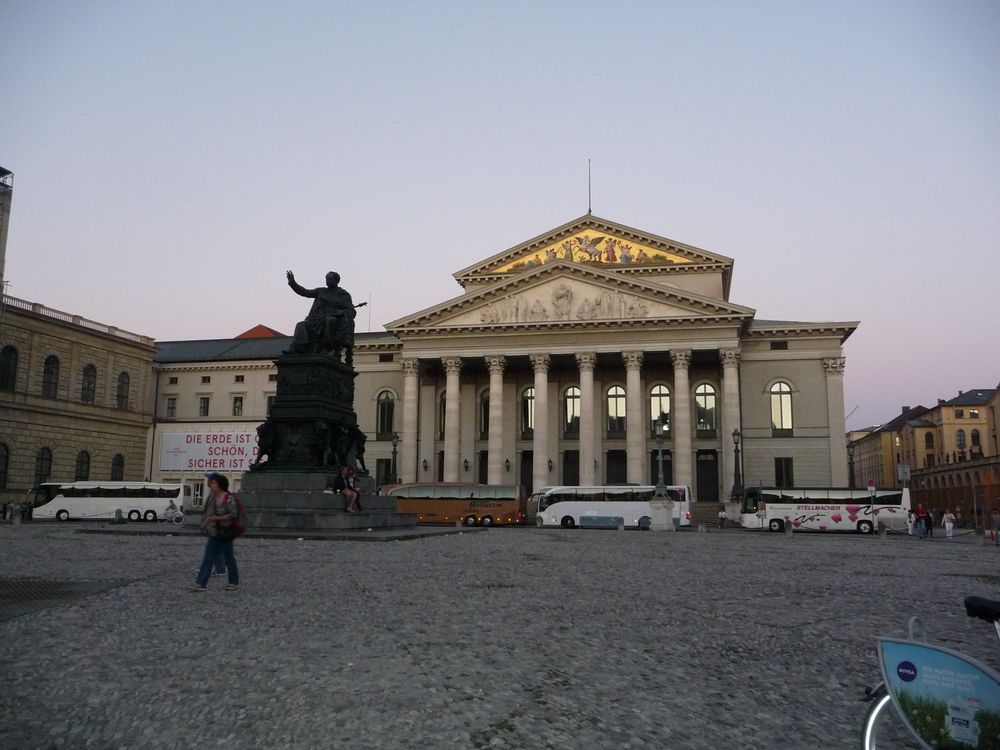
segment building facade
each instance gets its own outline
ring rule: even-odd
[[[887,424],[874,426],[850,433],[848,439],[849,470],[852,487],[864,488],[872,482],[879,488],[892,488],[901,487],[903,483],[901,468],[904,464],[901,430],[909,422],[918,418],[928,410],[922,406],[915,407],[903,406],[901,414]]]
[[[152,414],[152,358],[155,350],[152,339],[23,300],[5,296],[0,314],[0,502],[23,499],[26,493],[45,481],[102,480],[144,480],[149,468],[145,462],[147,436]]]

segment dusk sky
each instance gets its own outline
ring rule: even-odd
[[[319,286],[326,270],[337,269],[356,301],[372,301],[356,322],[364,331],[460,294],[452,273],[587,212],[587,158],[593,159],[593,210],[596,215],[736,259],[731,301],[756,309],[759,319],[862,322],[845,346],[848,429],[890,420],[905,405],[925,404],[1000,382],[1000,2],[431,2],[0,2],[0,165],[15,173],[7,259],[8,294],[164,340],[231,337],[260,322],[289,334],[309,308],[284,285],[288,267],[305,286]]]

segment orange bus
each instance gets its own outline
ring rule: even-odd
[[[527,501],[522,487],[513,485],[488,485],[469,483],[438,483],[402,484],[384,487],[380,494],[397,498],[397,512],[417,515],[419,524],[452,524],[459,522],[467,526],[490,526],[522,523]]]

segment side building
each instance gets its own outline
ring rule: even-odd
[[[153,339],[24,300],[4,296],[0,316],[0,502],[23,499],[25,494],[44,481],[103,480],[144,480],[149,469],[145,462],[147,437],[152,417],[151,373],[154,348]]]

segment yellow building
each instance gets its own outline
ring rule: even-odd
[[[901,429],[907,421],[915,418],[926,411],[926,407],[921,406],[915,407],[903,406],[901,414],[888,423],[853,432],[848,437],[849,468],[852,474],[852,487],[864,487],[873,481],[878,488],[889,488],[902,486],[899,469],[902,463],[902,452]]]

